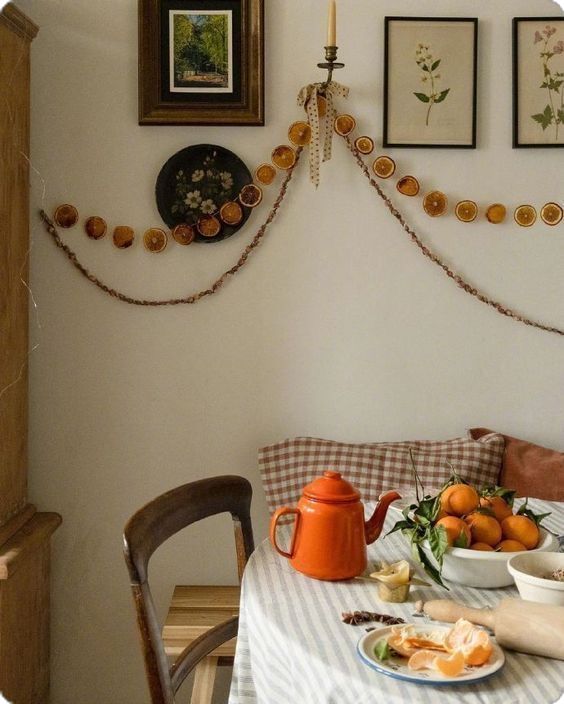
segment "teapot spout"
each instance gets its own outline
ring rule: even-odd
[[[365,524],[365,534],[366,544],[371,544],[378,538],[382,530],[389,505],[394,501],[402,498],[401,495],[394,491],[389,491],[381,496],[379,501],[372,516]]]

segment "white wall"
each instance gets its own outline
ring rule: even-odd
[[[267,239],[247,267],[218,295],[195,306],[159,309],[135,308],[107,297],[80,277],[46,235],[35,214],[41,204],[50,212],[59,202],[73,202],[83,215],[96,213],[140,231],[160,222],[153,194],[156,174],[171,154],[190,144],[212,141],[237,152],[251,168],[268,157],[273,146],[286,140],[287,125],[301,116],[294,99],[301,85],[321,78],[316,64],[322,57],[326,10],[325,0],[266,0],[267,122],[265,128],[141,127],[137,125],[137,3],[132,0],[22,0],[19,5],[42,27],[33,47],[33,158],[32,289],[38,307],[32,318],[31,399],[31,498],[43,509],[60,511],[65,521],[54,540],[53,587],[53,704],[129,704],[147,699],[121,547],[121,530],[130,513],[157,493],[195,478],[233,471],[249,477],[255,486],[254,516],[257,540],[264,537],[268,521],[256,463],[256,447],[298,434],[362,441],[453,437],[479,423],[561,449],[564,412],[562,397],[564,339],[507,320],[461,291],[419,253],[371,190],[338,138],[318,192],[309,185],[305,162]],[[395,150],[400,170],[421,176],[424,189],[445,188],[453,202],[466,196],[483,203],[505,200],[511,206],[562,199],[562,153],[558,150],[511,150],[511,16],[560,14],[551,0],[395,0],[339,0],[339,56],[348,65],[336,78],[352,88],[345,109],[358,117],[359,131],[381,139],[382,47],[384,14],[480,16],[479,148],[475,151]],[[452,215],[432,222],[415,202],[397,201],[427,241],[476,286],[525,314],[564,328],[563,279],[564,224],[557,229],[459,224]],[[77,229],[63,236],[89,268],[112,286],[136,296],[179,297],[206,286],[235,261],[268,211],[263,203],[243,232],[220,245],[172,247],[158,257],[145,252],[140,242],[130,251],[117,251],[109,241],[91,242]],[[165,603],[174,582],[232,581],[232,544],[226,519],[194,532],[155,559],[156,595]]]

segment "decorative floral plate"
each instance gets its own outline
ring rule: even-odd
[[[196,226],[199,218],[212,215],[219,219],[219,213],[221,206],[228,202],[237,201],[239,193],[242,187],[252,182],[252,176],[243,161],[232,152],[218,145],[200,144],[185,148],[173,155],[163,166],[157,178],[155,190],[158,210],[164,222],[171,228],[183,222]],[[237,225],[230,225],[222,222],[220,232],[212,237],[206,237],[197,231],[195,239],[201,242],[218,242],[234,234],[243,226],[252,210],[243,206],[243,217]]]
[[[478,682],[490,677],[503,667],[505,660],[505,656],[499,645],[492,640],[493,651],[488,662],[484,665],[478,667],[466,666],[464,671],[458,677],[448,677],[438,672],[427,670],[410,670],[407,666],[407,659],[399,657],[392,657],[383,661],[379,660],[375,654],[374,650],[379,641],[391,634],[392,626],[386,626],[369,632],[361,637],[357,645],[357,652],[360,658],[366,665],[380,673],[396,679],[422,684],[443,685],[459,685]],[[452,626],[430,624],[417,627],[417,633],[423,635],[427,633],[450,630]]]

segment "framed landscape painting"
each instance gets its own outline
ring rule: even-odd
[[[389,147],[419,147],[476,148],[477,49],[478,37],[478,19],[472,18],[385,17],[384,99],[383,144]]]
[[[513,147],[564,147],[564,17],[522,17],[513,19]]]
[[[143,125],[175,124],[212,125],[264,125],[264,91],[263,0],[139,0],[139,123]]]

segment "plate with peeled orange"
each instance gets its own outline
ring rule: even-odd
[[[558,539],[543,528],[541,522],[548,514],[536,514],[529,506],[527,500],[514,502],[515,492],[505,487],[493,486],[479,488],[469,484],[453,473],[452,477],[437,494],[416,499],[402,509],[402,519],[396,523],[391,532],[399,530],[409,539],[414,554],[430,577],[443,586],[443,579],[467,586],[486,588],[500,588],[514,584],[507,568],[508,558],[517,552],[537,550],[550,551],[558,550]]]
[[[501,669],[505,661],[504,653],[491,636],[483,629],[461,618],[454,626],[430,624],[418,626],[411,624],[388,626],[371,631],[359,639],[357,650],[359,656],[363,662],[376,671],[396,679],[434,685],[475,683],[491,676]]]

